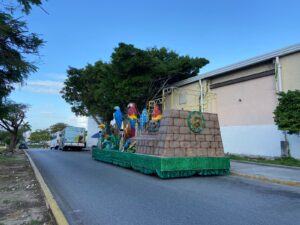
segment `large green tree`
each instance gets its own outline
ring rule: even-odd
[[[34,4],[38,6],[41,4],[41,0],[19,0],[14,3],[11,1],[1,1],[0,16],[0,109],[5,99],[14,87],[14,84],[18,83],[22,84],[29,74],[37,70],[35,63],[29,60],[28,57],[34,55],[38,55],[39,48],[43,43],[42,39],[39,38],[37,34],[29,32],[25,22],[19,19],[23,17],[14,18],[14,11],[21,8],[24,13],[28,14]],[[3,111],[1,111],[0,116],[3,115]]]
[[[192,58],[188,56],[181,56],[176,53],[165,48],[150,48],[145,50],[137,48],[130,44],[120,43],[111,56],[111,62],[107,63],[98,60],[95,64],[89,64],[83,68],[78,68],[70,67],[67,72],[68,76],[62,91],[63,98],[71,104],[72,110],[76,115],[93,116],[96,120],[100,117],[106,121],[112,120],[113,107],[119,105],[125,112],[127,103],[132,102],[137,103],[138,107],[143,108],[148,101],[159,96],[162,89],[171,83],[193,76],[196,76],[199,72],[200,68],[207,64],[208,60],[201,58]]]

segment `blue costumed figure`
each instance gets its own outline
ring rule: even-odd
[[[149,120],[149,118],[148,113],[146,108],[144,108],[141,115],[140,120],[140,128],[142,132],[145,128],[146,126],[146,125]]]
[[[122,125],[122,116],[123,116],[119,106],[115,106],[117,107],[114,107],[115,111],[113,115],[117,125],[118,131],[119,133]]]

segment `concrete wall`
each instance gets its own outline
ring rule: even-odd
[[[292,157],[300,159],[300,136],[296,135],[288,135],[288,139],[289,143],[290,151]]]
[[[293,90],[300,89],[300,53],[293,53],[295,54],[288,55],[280,58],[280,63],[282,67],[281,69],[282,71],[282,81],[283,91]]]
[[[221,133],[223,141],[224,147],[224,152],[235,154],[253,155],[258,156],[265,156],[278,157],[281,155],[281,151],[280,142],[282,137],[282,133],[278,130],[276,125],[248,125],[246,126],[229,126],[221,127]]]

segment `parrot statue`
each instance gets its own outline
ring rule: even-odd
[[[154,121],[160,121],[162,116],[162,113],[161,112],[158,104],[155,104],[152,114],[151,114],[153,122]]]
[[[114,112],[113,116],[117,125],[118,132],[120,131],[122,124],[122,116],[123,116],[119,106],[115,106],[114,108],[115,112]]]
[[[145,128],[146,124],[149,120],[149,118],[148,113],[146,108],[144,108],[141,115],[140,120],[140,128],[142,132]]]
[[[136,107],[135,103],[129,103],[127,107],[128,118],[130,123],[131,129],[131,137],[134,137],[135,135],[135,127],[136,125],[138,112]]]

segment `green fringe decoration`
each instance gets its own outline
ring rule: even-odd
[[[112,164],[126,168],[131,168],[135,170],[144,174],[151,175],[157,175],[158,177],[166,179],[167,178],[188,177],[196,175],[204,176],[221,175],[228,175],[230,171],[230,163],[229,158],[225,157],[164,157],[149,155],[139,154],[135,153],[123,152],[111,150],[101,150],[97,148],[93,148],[92,153],[93,159]]]

